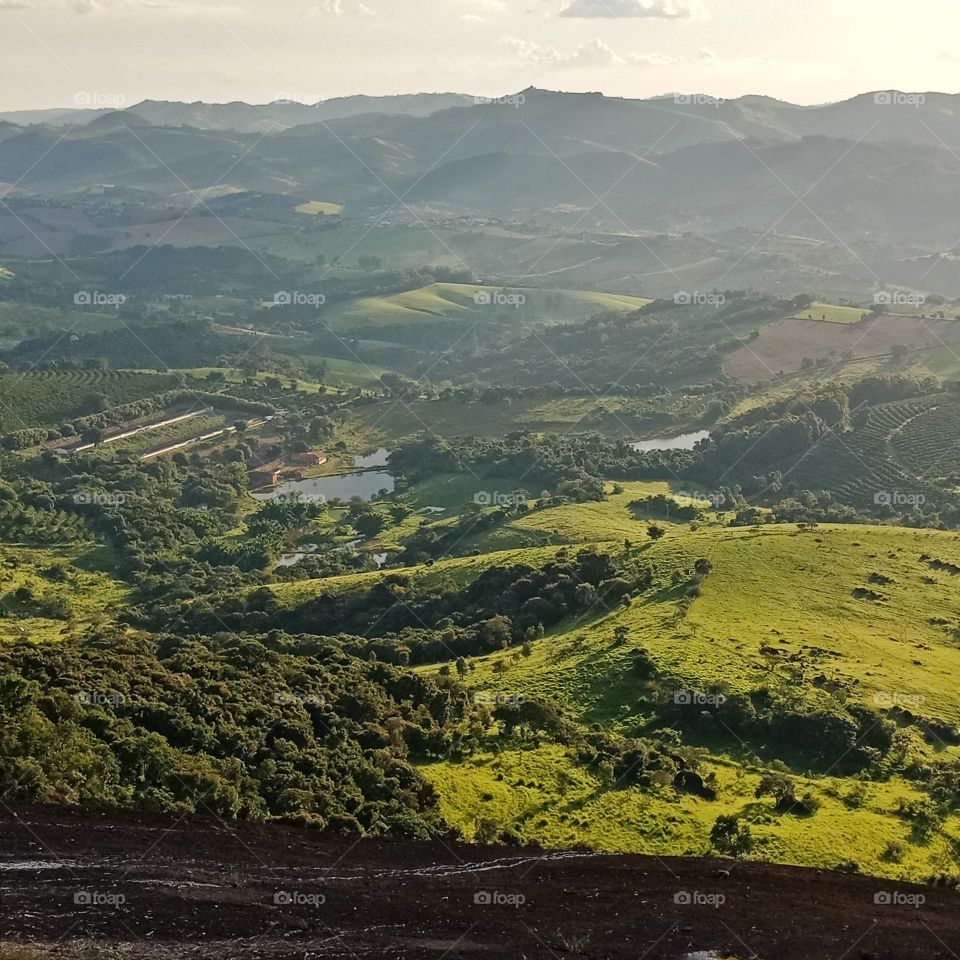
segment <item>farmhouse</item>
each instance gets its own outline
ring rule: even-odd
[[[322,452],[312,451],[293,454],[292,460],[297,463],[313,466],[318,466],[326,463],[328,458],[326,454]]]
[[[249,472],[249,485],[251,489],[258,489],[263,487],[275,485],[281,479],[281,470],[278,468],[266,467]]]

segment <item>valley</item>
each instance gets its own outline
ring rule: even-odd
[[[148,100],[115,109],[13,111],[0,117],[0,830],[0,960],[208,957],[662,957],[666,960],[747,960],[760,957],[946,960],[956,936],[960,857],[960,274],[956,269],[957,96],[933,93],[903,108],[893,92],[804,107],[771,98],[674,95],[637,99],[529,88],[501,99],[442,93],[247,104]],[[325,12],[342,25],[353,13],[338,3]]]

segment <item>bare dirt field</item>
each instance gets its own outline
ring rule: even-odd
[[[773,960],[955,960],[960,942],[960,896],[953,890],[895,884],[866,877],[724,860],[670,859],[448,844],[360,840],[282,825],[244,826],[196,816],[182,818],[46,807],[11,810],[0,813],[0,956],[3,960],[127,958],[434,958],[579,958],[701,960],[763,958]]]
[[[756,339],[728,356],[722,365],[725,373],[749,383],[772,379],[781,373],[792,373],[801,369],[804,358],[816,360],[822,358],[838,363],[848,351],[854,358],[885,356],[898,344],[920,348],[960,344],[960,321],[884,315],[880,317],[849,324],[832,323],[803,319],[784,319],[763,328]]]

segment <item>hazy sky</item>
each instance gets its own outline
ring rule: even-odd
[[[727,97],[758,92],[805,103],[833,100],[876,89],[960,91],[960,0],[757,0],[209,0],[0,0],[0,110],[72,105],[79,93],[102,103],[130,105],[143,98],[263,102],[282,97],[310,101],[355,93],[377,94],[447,90],[494,97],[532,85],[564,90],[601,90],[609,94],[641,97],[677,90]]]

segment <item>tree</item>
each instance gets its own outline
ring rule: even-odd
[[[738,857],[748,853],[754,847],[754,840],[749,825],[741,823],[734,815],[721,815],[715,822],[710,834],[711,843],[718,852],[729,856]]]
[[[106,437],[106,432],[103,428],[97,427],[92,427],[83,431],[81,438],[85,444],[92,444],[97,447],[102,444]]]
[[[650,525],[647,529],[648,534],[651,539],[656,541],[663,537],[667,533],[664,528],[657,525]]]

